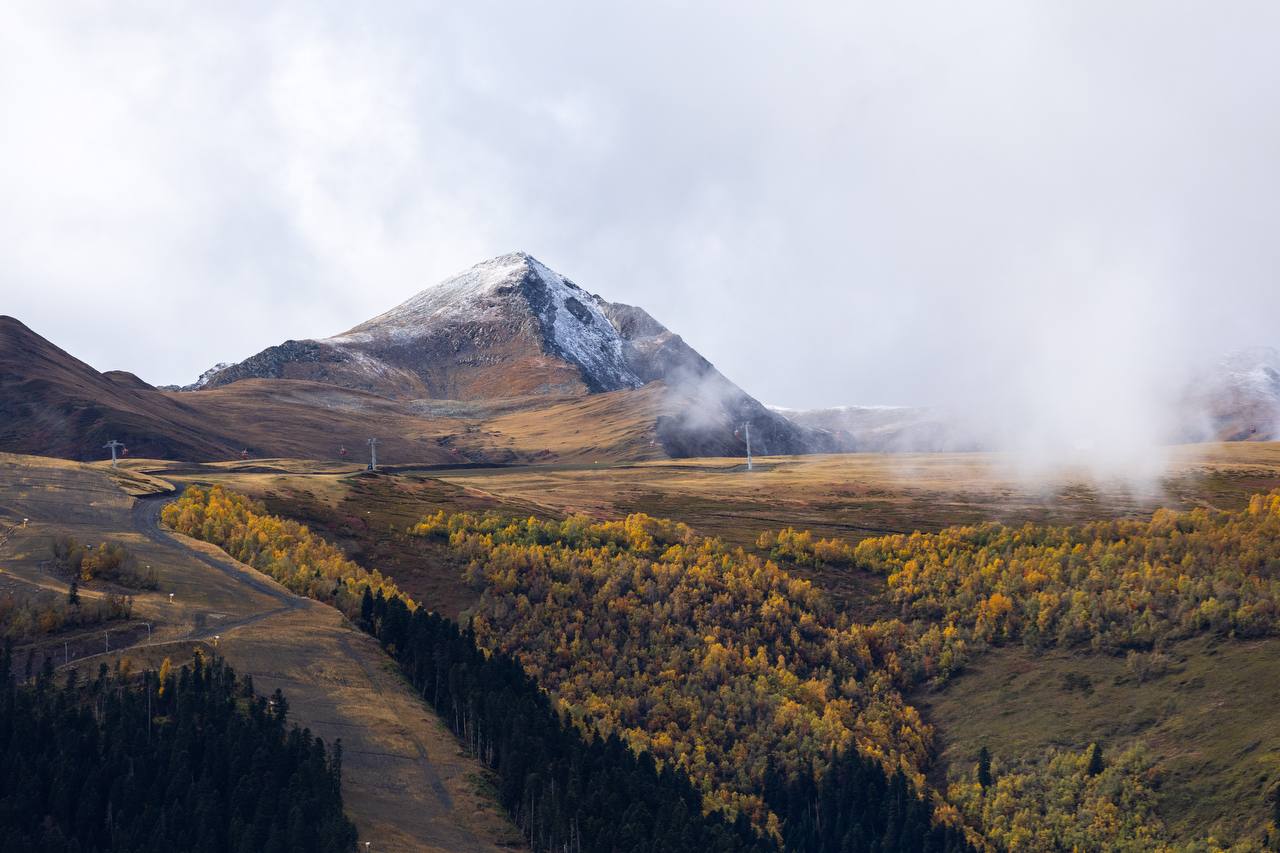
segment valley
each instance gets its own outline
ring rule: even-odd
[[[0,321],[0,629],[14,644],[14,678],[38,691],[104,663],[122,689],[148,688],[157,670],[217,660],[250,677],[267,715],[287,704],[292,722],[342,748],[342,804],[360,839],[382,850],[611,849],[649,838],[674,851],[878,850],[883,844],[942,853],[1011,849],[1261,850],[1275,842],[1280,769],[1272,739],[1280,598],[1271,497],[1280,486],[1280,444],[1268,440],[1280,397],[1271,352],[1248,353],[1200,385],[1195,410],[1209,428],[1152,450],[1143,475],[1099,475],[1086,454],[1059,453],[1053,464],[970,440],[929,410],[864,408],[795,412],[764,407],[643,309],[594,296],[523,252],[490,259],[335,337],[286,342],[206,372],[192,385],[157,388],[123,371],[98,372],[10,317]],[[109,439],[127,448],[117,467],[101,459]],[[378,468],[365,464],[376,438]]]
[[[1280,853],[1280,244],[1276,239],[1280,5],[739,3],[76,4],[18,0],[0,7],[0,853]]]
[[[394,466],[372,475],[355,466],[284,459],[199,465],[134,460],[123,465],[124,478],[217,484],[260,499],[271,513],[304,521],[364,566],[380,568],[417,600],[454,618],[468,618],[480,603],[480,591],[463,577],[468,561],[449,546],[409,535],[409,527],[436,512],[498,513],[502,517],[560,519],[578,512],[605,519],[642,511],[687,522],[696,530],[751,550],[760,531],[790,526],[852,541],[893,531],[931,530],[978,521],[1077,523],[1098,518],[1142,517],[1161,505],[1238,510],[1252,495],[1280,486],[1280,445],[1252,443],[1178,447],[1166,478],[1146,490],[1074,486],[1045,491],[1018,480],[992,455],[766,457],[748,474],[738,460],[705,459],[647,463],[456,468]],[[979,747],[989,748],[998,768],[1040,760],[1046,749],[1083,750],[1099,742],[1108,756],[1139,742],[1148,750],[1155,808],[1171,842],[1262,838],[1277,770],[1263,732],[1273,729],[1270,694],[1253,688],[1280,678],[1271,640],[1199,639],[1180,640],[1164,650],[1170,662],[1155,675],[1138,677],[1123,654],[1066,649],[1034,652],[1017,645],[997,647],[976,657],[952,680],[905,694],[936,732],[937,758],[926,768],[929,781],[944,791],[949,780],[971,774]],[[884,577],[849,566],[804,564],[781,559],[779,566],[812,582],[857,622],[894,617],[895,609],[884,601]]]

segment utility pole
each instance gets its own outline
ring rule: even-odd
[[[748,472],[753,470],[753,466],[750,433],[750,424],[749,421],[744,423],[744,432],[746,447],[747,468]]]
[[[376,437],[370,437],[367,442],[370,448],[371,458],[368,470],[373,471],[377,471],[377,464],[376,447],[379,442]]]
[[[117,440],[113,439],[104,446],[104,448],[109,448],[111,452],[112,462],[112,466],[113,468],[117,466],[117,450],[125,446]]]

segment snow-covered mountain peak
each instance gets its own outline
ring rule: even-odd
[[[338,345],[383,343],[402,347],[437,333],[442,327],[487,326],[534,321],[545,352],[580,366],[588,386],[597,391],[639,386],[645,383],[627,363],[623,337],[607,315],[608,303],[585,291],[526,252],[515,252],[492,258],[421,292],[397,306],[343,334],[327,339],[326,343]]]
[[[434,318],[470,319],[464,315],[471,314],[474,319],[485,319],[494,307],[490,299],[504,286],[509,287],[523,279],[532,271],[535,260],[523,251],[499,256],[477,264],[469,269],[423,290],[406,301],[342,334],[326,339],[332,342],[343,343],[412,336]]]
[[[330,338],[287,341],[202,377],[202,389],[248,380],[288,380],[324,384],[399,400],[510,401],[628,391],[656,381],[664,384],[642,399],[659,403],[651,413],[657,442],[671,455],[732,454],[744,449],[732,430],[745,421],[751,422],[753,445],[761,453],[793,453],[835,448],[826,436],[800,428],[768,410],[716,371],[713,365],[640,307],[607,301],[587,291],[524,251],[489,259],[422,291],[378,316]]]

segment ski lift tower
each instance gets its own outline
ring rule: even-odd
[[[112,465],[113,468],[117,466],[117,451],[125,446],[120,441],[113,439],[103,446],[111,450]]]
[[[370,448],[371,460],[368,467],[368,471],[377,471],[377,463],[376,448],[379,440],[375,437],[370,437],[367,442]]]

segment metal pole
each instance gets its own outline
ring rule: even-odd
[[[751,449],[750,430],[750,423],[745,421],[744,426],[746,444],[747,464],[748,471],[753,470],[753,466]]]

